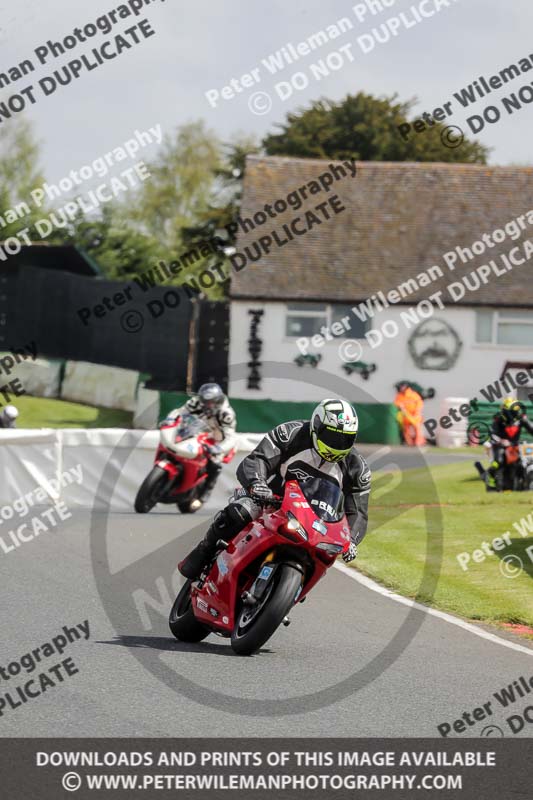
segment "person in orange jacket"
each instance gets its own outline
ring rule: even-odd
[[[425,444],[425,438],[423,434],[423,413],[424,403],[420,394],[411,388],[408,382],[402,381],[395,385],[397,393],[393,404],[399,409],[397,417],[404,443],[410,446],[420,446]]]

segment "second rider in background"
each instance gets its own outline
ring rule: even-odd
[[[192,414],[204,420],[217,444],[210,448],[207,469],[207,476],[202,493],[198,499],[205,504],[214,488],[222,468],[222,458],[236,446],[237,439],[236,432],[236,415],[221,387],[215,383],[206,383],[201,386],[196,394],[189,398],[185,404],[169,413],[165,421],[167,423],[186,413]]]

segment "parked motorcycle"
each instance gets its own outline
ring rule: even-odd
[[[159,445],[155,455],[154,466],[141,485],[135,499],[134,508],[137,513],[148,513],[157,503],[176,504],[182,513],[193,513],[201,507],[200,497],[207,475],[206,469],[208,461],[210,447],[217,447],[211,431],[205,421],[192,414],[183,414],[175,419],[161,424]],[[237,451],[233,450],[222,458],[223,463],[229,463]]]
[[[341,488],[330,480],[307,477],[306,481],[287,481],[283,499],[279,498],[264,509],[261,517],[249,525],[229,543],[219,540],[217,554],[197,581],[186,580],[173,605],[169,617],[170,630],[177,639],[187,642],[200,642],[212,632],[230,638],[233,650],[240,655],[250,655],[258,651],[280,626],[289,624],[288,614],[295,604],[304,601],[311,590],[333,564],[340,553],[347,551],[350,541],[350,532],[344,512],[344,498]]]

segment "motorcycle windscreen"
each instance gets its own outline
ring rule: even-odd
[[[335,482],[322,478],[317,477],[300,483],[301,490],[313,511],[317,516],[325,522],[334,523],[340,521],[344,514],[344,495],[339,485]]]
[[[191,414],[184,414],[181,418],[176,430],[176,437],[183,439],[198,435],[208,430],[206,423],[197,417]]]

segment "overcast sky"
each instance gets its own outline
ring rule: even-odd
[[[146,129],[159,123],[166,132],[189,120],[203,118],[222,138],[238,131],[263,135],[294,110],[321,96],[336,99],[361,90],[377,95],[397,94],[403,100],[417,96],[420,114],[453,99],[453,94],[480,76],[489,76],[533,53],[533,9],[531,0],[460,0],[407,30],[402,24],[396,37],[365,54],[356,39],[402,11],[414,20],[409,8],[422,0],[399,0],[383,13],[359,21],[352,9],[357,3],[340,0],[233,0],[226,2],[196,0],[192,3],[156,0],[137,18],[122,19],[107,36],[100,35],[41,67],[33,51],[48,40],[59,40],[121,4],[112,0],[45,0],[19,0],[3,4],[0,29],[0,73],[29,58],[36,64],[35,72],[1,91],[0,102],[43,77],[146,17],[156,34],[66,86],[62,86],[49,98],[36,90],[37,103],[28,111],[42,146],[42,163],[48,180],[56,180],[77,166],[88,163],[129,138],[135,129]],[[533,103],[510,115],[504,111],[498,124],[488,125],[478,138],[492,149],[491,164],[533,164],[531,128],[533,119]],[[344,17],[351,18],[353,29],[273,76],[260,61],[290,42],[295,45]],[[501,106],[499,100],[533,81],[533,69],[465,112],[455,100],[450,123],[468,130],[465,118],[491,104]],[[212,109],[204,93],[223,86],[258,67],[260,83]],[[346,54],[344,66],[319,82],[311,76],[310,65],[351,43],[352,64]],[[309,87],[282,101],[274,86],[300,70],[309,76]],[[273,106],[266,114],[253,114],[249,107],[250,95],[259,90],[269,95]],[[255,100],[261,111],[268,102],[265,94]],[[426,8],[434,6],[436,0],[427,0]]]

